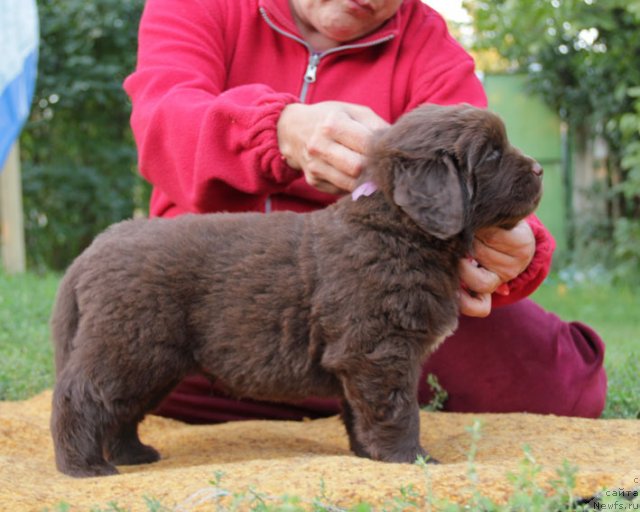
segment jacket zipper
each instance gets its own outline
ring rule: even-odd
[[[308,65],[305,72],[303,79],[303,84],[302,89],[299,95],[302,102],[304,102],[306,98],[308,89],[310,85],[316,81],[317,75],[317,71],[318,65],[322,55],[320,53],[316,53],[312,52],[310,55]]]
[[[309,58],[303,79],[303,84],[299,96],[300,103],[306,103],[309,86],[316,82],[318,67],[321,59],[328,55],[342,51],[371,47],[389,41],[395,37],[392,33],[379,39],[365,43],[355,44],[349,44],[332,48],[323,52],[317,52],[303,39],[295,35],[280,28],[272,21],[264,8],[260,7],[259,9],[262,17],[269,26],[278,33],[299,43],[305,47],[309,53]],[[271,200],[271,196],[267,195],[265,202],[265,213],[270,213],[272,209]]]
[[[379,39],[365,43],[355,44],[349,44],[329,49],[323,52],[315,52],[311,46],[306,41],[299,37],[282,29],[272,22],[264,8],[260,6],[260,13],[267,24],[274,30],[280,34],[297,42],[304,46],[309,51],[309,58],[307,67],[304,76],[303,84],[299,96],[301,102],[306,102],[309,85],[313,83],[317,80],[317,70],[321,59],[328,55],[342,51],[371,47],[389,41],[395,37],[392,33]]]

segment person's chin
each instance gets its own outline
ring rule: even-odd
[[[345,44],[351,41],[358,39],[371,32],[376,28],[370,28],[359,23],[353,23],[340,28],[331,27],[331,29],[324,32],[325,36],[335,41],[340,44]]]

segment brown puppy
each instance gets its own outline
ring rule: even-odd
[[[92,476],[118,473],[114,465],[148,463],[159,459],[156,450],[139,442],[137,425],[186,374],[202,371],[221,381],[238,396],[291,402],[310,396],[343,397],[345,423],[354,453],[382,461],[411,462],[424,452],[419,443],[419,419],[416,392],[423,359],[457,326],[458,260],[468,252],[474,230],[491,225],[511,226],[534,210],[541,195],[541,167],[509,144],[502,122],[494,114],[468,106],[423,106],[406,115],[376,137],[358,191],[323,210],[307,214],[290,213],[193,215],[179,218],[125,221],[108,229],[71,265],[60,286],[52,320],[57,375],[51,424],[58,470],[73,476]]]

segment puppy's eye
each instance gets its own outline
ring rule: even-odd
[[[518,224],[518,220],[509,220],[503,222],[498,225],[499,228],[508,231],[512,229]]]
[[[499,160],[501,157],[501,151],[497,149],[495,149],[489,153],[485,159],[485,162],[490,162]]]

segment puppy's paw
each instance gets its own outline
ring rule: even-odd
[[[152,447],[147,445],[140,444],[136,446],[131,446],[126,449],[119,450],[118,453],[111,454],[108,458],[111,463],[117,465],[134,465],[154,463],[161,459],[159,452]]]
[[[104,464],[95,464],[84,466],[71,465],[61,466],[58,467],[59,471],[69,476],[77,478],[83,478],[107,476],[119,474],[118,470],[111,464],[105,462]]]
[[[423,460],[427,461],[430,458],[425,450],[421,446],[415,447],[408,447],[384,454],[376,458],[379,460],[386,462],[415,464],[419,460]],[[433,460],[429,460],[429,462],[433,462]]]

